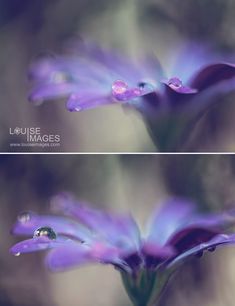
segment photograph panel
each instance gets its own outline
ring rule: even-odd
[[[197,305],[232,306],[234,302],[234,272],[235,266],[234,211],[235,157],[231,155],[164,155],[160,156],[120,155],[85,156],[61,155],[31,155],[9,156],[0,157],[1,202],[0,207],[0,305],[22,306],[41,305],[46,306],[109,305],[149,305],[154,306],[165,305]]]
[[[184,152],[234,152],[234,83],[235,70],[234,47],[234,1],[208,0],[136,1],[132,0],[118,1],[69,0],[47,1],[16,1],[2,0],[0,4],[0,42],[1,46],[0,63],[1,70],[0,83],[1,122],[0,143],[0,152]]]

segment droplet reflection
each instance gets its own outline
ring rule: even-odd
[[[42,227],[38,229],[34,232],[34,233],[33,237],[36,238],[44,237],[49,239],[51,240],[55,240],[56,238],[56,233],[54,231],[51,227]]]

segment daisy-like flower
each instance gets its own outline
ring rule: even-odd
[[[10,252],[17,256],[23,253],[46,250],[50,250],[46,256],[46,265],[53,271],[60,271],[92,263],[111,264],[121,273],[122,279],[127,292],[134,305],[149,306],[156,305],[171,275],[184,261],[192,256],[201,257],[204,251],[214,251],[217,246],[235,243],[235,235],[227,232],[228,227],[234,223],[234,211],[225,214],[215,215],[202,215],[197,213],[193,204],[181,199],[170,199],[163,205],[161,209],[154,212],[150,221],[147,236],[142,236],[136,223],[130,215],[118,215],[93,209],[88,206],[75,201],[69,194],[61,194],[53,198],[51,207],[55,215],[39,215],[32,213],[22,213],[13,228],[13,233],[17,235],[28,235],[32,238],[18,243],[11,248]]]
[[[226,61],[220,56],[215,56],[196,44],[190,44],[182,52],[175,52],[176,64],[170,69],[162,69],[157,59],[151,55],[136,62],[110,51],[104,50],[90,43],[81,45],[77,44],[73,52],[62,56],[46,57],[34,62],[30,69],[29,75],[32,85],[32,89],[28,99],[37,105],[44,101],[63,97],[67,99],[66,106],[69,111],[81,111],[108,104],[119,104],[137,109],[142,115],[150,129],[151,135],[161,151],[180,150],[183,142],[187,140],[185,135],[192,130],[192,125],[203,115],[210,105],[214,103],[219,94],[224,94],[235,89],[235,65]],[[180,54],[177,60],[177,53]]]

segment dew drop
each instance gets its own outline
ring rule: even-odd
[[[38,238],[43,237],[47,238],[51,240],[55,240],[56,238],[56,234],[52,228],[50,227],[42,227],[38,229],[34,232],[33,238]]]
[[[128,86],[124,81],[120,80],[116,80],[112,85],[112,91],[113,95],[120,95],[125,93],[128,88]]]
[[[214,252],[216,249],[216,247],[209,247],[207,250],[210,252]]]
[[[69,97],[69,99],[67,103],[67,109],[72,112],[78,112],[82,110],[82,108],[79,104],[78,106],[79,95],[75,93],[72,93]]]
[[[13,255],[17,257],[21,255],[21,253],[19,252],[18,252]]]
[[[203,256],[203,251],[200,251],[196,253],[195,256],[195,257],[200,258]]]
[[[176,89],[182,87],[182,85],[183,85],[181,80],[179,79],[180,78],[174,77],[169,79],[168,84],[171,88]]]
[[[147,84],[144,82],[140,82],[139,81],[138,86],[142,91],[146,86]]]
[[[24,213],[19,214],[17,218],[18,221],[23,224],[29,222],[31,218],[31,213],[27,212],[22,212]]]

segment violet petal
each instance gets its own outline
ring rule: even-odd
[[[83,244],[79,245],[80,244],[73,244],[66,246],[62,246],[58,248],[54,249],[47,255],[46,259],[46,263],[49,268],[54,271],[61,271],[78,266],[90,263],[96,263],[113,264],[117,266],[123,265],[122,260],[118,257],[118,253],[115,249],[111,248],[104,244],[100,243],[97,243],[91,246],[87,246]]]
[[[193,203],[184,200],[178,199],[170,199],[164,204],[160,210],[156,210],[151,219],[150,224],[149,235],[147,239],[148,242],[154,242],[163,245],[174,232],[182,227],[187,222],[188,218],[193,216],[195,208]]]
[[[68,246],[62,246],[58,248],[56,248],[50,251],[46,257],[46,265],[53,271],[62,271],[72,267],[77,266],[84,264],[89,263],[92,261],[89,254],[89,250],[85,248],[81,245],[72,245]]]
[[[176,249],[178,253],[181,253],[196,246],[197,245],[209,241],[213,238],[219,234],[219,232],[212,228],[208,228],[200,226],[190,226],[183,229],[172,235],[172,237],[167,241],[167,245],[171,246]]]
[[[63,213],[68,216],[76,219],[83,224],[99,235],[103,237],[112,244],[124,249],[137,250],[140,244],[140,234],[139,229],[135,221],[131,215],[117,215],[101,211],[90,207],[86,204],[81,203],[76,201],[71,195],[66,193],[63,193],[56,196],[52,199],[52,209],[58,212]]]
[[[52,83],[42,84],[37,87],[34,88],[29,96],[29,101],[30,101],[37,104],[44,102],[43,101],[52,99],[57,98],[62,98],[67,96],[71,94],[77,90],[77,86],[76,85],[72,83],[63,82],[61,83]]]
[[[60,237],[56,238],[58,239],[52,240],[45,237],[41,237],[39,238],[34,238],[25,240],[14,245],[10,250],[11,253],[15,255],[17,255],[23,253],[27,253],[36,251],[40,251],[56,247],[60,246],[68,242],[70,240]]]
[[[218,83],[219,82],[230,79],[235,77],[235,65],[230,63],[215,63],[217,64],[212,64],[205,67],[198,72],[192,79],[190,83],[190,86],[199,90],[200,91],[205,90],[205,89]]]
[[[92,93],[91,91],[89,92],[84,92],[74,93],[70,95],[68,99],[66,104],[66,108],[70,111],[81,111],[86,110],[105,105],[113,103],[112,100],[111,96],[106,96],[103,94],[100,95],[96,92]]]
[[[35,230],[41,227],[47,226],[52,228],[56,233],[71,236],[78,240],[85,241],[91,239],[91,235],[90,231],[83,226],[73,220],[69,219],[65,217],[45,215],[39,215],[32,213],[23,213],[29,215],[29,218],[27,219],[22,218],[22,215],[20,215],[18,220],[15,224],[12,229],[12,234],[33,236]]]
[[[170,262],[168,266],[169,268],[183,260],[193,255],[195,255],[206,250],[210,250],[216,248],[214,247],[222,246],[226,244],[235,244],[235,236],[234,234],[230,235],[221,234],[216,236],[208,242],[202,243],[183,253],[178,256],[171,262]]]
[[[159,264],[168,259],[176,255],[176,253],[173,247],[169,245],[167,246],[162,246],[156,244],[156,243],[145,241],[142,247],[142,252],[145,262],[146,267],[149,268],[156,268]]]

